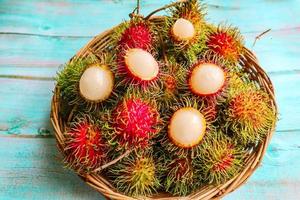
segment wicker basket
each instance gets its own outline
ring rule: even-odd
[[[203,200],[223,198],[222,197],[236,189],[246,181],[260,164],[269,142],[274,131],[275,123],[269,131],[264,141],[259,144],[247,159],[243,171],[235,177],[223,184],[217,187],[207,186],[185,197],[175,197],[165,193],[160,193],[151,197],[144,197],[144,199],[181,200],[193,199],[194,200],[199,199]],[[259,65],[257,59],[251,51],[245,48],[244,47],[245,53],[240,59],[240,65],[245,71],[249,73],[251,79],[259,84],[263,90],[265,90],[270,96],[272,109],[277,117],[277,108],[274,96],[274,90],[271,81],[265,72]],[[118,192],[106,179],[106,178],[99,173],[92,173],[90,174],[78,174],[85,182],[107,197],[112,199],[123,200],[134,200],[138,198],[130,197]],[[65,140],[64,134],[63,134],[67,127],[67,120],[64,121],[61,114],[59,89],[57,86],[52,99],[51,112],[51,121],[54,128],[58,148],[62,154],[64,154]],[[115,27],[96,36],[84,47],[76,54],[76,57],[85,58],[91,54],[96,55],[100,55],[102,52],[107,50],[113,43],[111,35],[114,31]],[[153,17],[152,15],[157,12],[173,5],[172,3],[169,6],[155,10],[147,18],[153,23],[159,24],[163,23],[163,17]]]

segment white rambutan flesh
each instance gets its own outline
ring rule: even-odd
[[[177,19],[172,28],[172,33],[174,37],[178,40],[188,40],[193,38],[195,34],[195,30],[194,26],[190,21],[183,18],[178,18],[180,19]]]
[[[89,67],[83,72],[83,73],[80,79],[79,84],[80,94],[86,99],[90,101],[96,101],[96,102],[105,100],[109,97],[113,89],[114,81],[114,77],[111,71],[105,66],[94,65]]]
[[[203,63],[198,65],[192,70],[192,71],[189,82],[189,85],[191,89],[195,94],[202,95],[211,95],[216,93],[222,89],[224,85],[225,81],[225,73],[223,69],[217,65],[210,63]]]
[[[169,137],[175,145],[179,146],[180,147],[187,148],[192,147],[200,143],[205,133],[206,129],[206,121],[204,117],[197,109],[189,107],[185,107],[178,110],[174,113],[170,121],[170,123],[168,127],[168,133]]]
[[[134,48],[127,51],[125,58],[125,63],[127,68],[131,75],[133,75],[135,79],[136,78],[143,81],[148,81],[152,80],[157,77],[157,76],[159,72],[159,66],[157,62],[153,56],[148,52],[142,49],[136,48]]]

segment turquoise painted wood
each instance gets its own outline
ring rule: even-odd
[[[0,0],[0,159],[0,199],[103,199],[99,194],[87,186],[75,175],[64,168],[60,161],[60,157],[56,149],[52,130],[49,122],[50,102],[54,85],[53,78],[60,67],[65,62],[77,51],[96,34],[119,23],[126,18],[135,6],[135,0],[67,0],[61,1],[55,0],[47,1],[29,0],[25,1],[11,0]],[[239,0],[206,0],[208,11],[208,19],[214,23],[222,21],[228,22],[240,28],[245,37],[247,47],[254,51],[274,83],[280,111],[280,119],[276,132],[261,166],[244,186],[225,198],[229,200],[240,199],[250,200],[255,199],[286,199],[293,200],[299,199],[300,193],[299,187],[300,181],[299,159],[300,153],[300,49],[300,0],[288,0],[282,1],[260,0],[247,1]],[[142,13],[146,13],[171,1],[169,0],[154,0],[150,1],[142,0]],[[252,47],[255,36],[269,28],[273,30],[264,36]]]

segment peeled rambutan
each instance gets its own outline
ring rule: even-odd
[[[202,148],[201,154],[197,158],[192,161],[195,169],[196,176],[201,180],[210,184],[217,185],[221,184],[232,178],[239,173],[243,166],[243,162],[246,155],[246,152],[235,144],[232,140],[219,131],[207,137],[203,143]]]
[[[191,91],[195,94],[199,96],[217,96],[223,89],[225,85],[226,79],[226,74],[224,70],[219,66],[213,63],[198,63],[192,70],[189,79],[189,86]]]
[[[121,82],[128,85],[132,85],[139,86],[142,88],[146,88],[149,86],[153,86],[157,85],[158,78],[160,69],[159,64],[156,60],[154,56],[150,53],[140,48],[133,48],[122,52],[118,56],[118,70],[119,74],[124,78]]]
[[[182,58],[188,62],[194,62],[198,55],[205,49],[206,45],[205,43],[207,31],[206,24],[204,21],[204,14],[202,6],[198,1],[194,0],[190,0],[179,3],[171,9],[172,16],[166,18],[166,27],[163,28],[163,35],[168,44],[167,51],[174,55],[178,58]]]
[[[167,166],[167,175],[164,179],[164,186],[167,192],[169,192],[173,194],[174,195],[185,196],[192,192],[196,187],[194,170],[192,164],[191,159],[184,157],[186,158],[181,158],[173,159]]]
[[[228,83],[228,72],[232,69],[227,69],[227,65],[220,59],[213,57],[209,54],[207,54],[190,67],[186,84],[189,89],[195,96],[199,97],[204,100],[209,101],[214,101],[223,102],[226,95]]]
[[[226,127],[231,129],[234,135],[240,142],[244,144],[253,143],[257,142],[264,138],[268,131],[272,128],[274,123],[276,120],[276,116],[273,110],[271,105],[270,98],[267,93],[261,90],[256,89],[252,86],[247,86],[250,88],[235,94],[229,101],[228,106],[226,113],[225,119],[226,123]]]
[[[205,32],[202,29],[204,16],[202,10],[198,1],[191,0],[193,1],[189,1],[183,2],[174,7],[174,9],[170,11],[172,12],[173,16],[169,19],[167,21],[168,26],[170,26],[170,34],[173,41],[174,42],[183,47],[184,46],[188,46],[193,44],[197,42],[199,42],[199,38],[201,38],[201,34]]]
[[[100,102],[106,100],[111,94],[113,90],[114,84],[114,77],[112,73],[108,68],[107,66],[103,65],[94,65],[96,64],[89,66],[83,73],[79,81],[79,87],[80,95],[85,99],[88,101],[95,102]]]
[[[111,123],[114,130],[114,139],[118,141],[120,145],[119,149],[120,148],[130,149],[135,148],[145,148],[149,146],[149,140],[155,136],[158,133],[160,120],[158,111],[154,104],[147,100],[137,97],[130,96],[132,97],[125,98],[120,102],[112,112],[111,117]]]
[[[114,75],[116,74],[116,70],[114,66],[113,56],[107,54],[103,54],[98,56],[90,55],[85,58],[74,57],[70,62],[66,64],[63,70],[59,72],[57,80],[57,84],[59,88],[61,97],[67,101],[69,105],[79,105],[88,111],[93,111],[102,106],[106,102],[112,100],[116,97],[115,93],[118,89],[114,83]]]
[[[198,155],[201,148],[201,144],[204,137],[213,129],[212,122],[212,116],[214,109],[205,109],[206,107],[205,103],[196,99],[192,97],[184,97],[176,102],[175,102],[167,114],[168,118],[168,125],[166,128],[166,133],[162,131],[163,137],[162,135],[161,143],[163,146],[170,154],[179,156],[180,157],[189,155],[192,158]]]
[[[229,27],[218,26],[220,27],[214,28],[213,28],[211,32],[208,34],[207,45],[210,51],[211,51],[217,55],[229,61],[236,63],[238,60],[243,51],[243,46],[242,37],[239,32],[238,29]]]
[[[121,161],[113,166],[109,170],[109,174],[112,179],[112,181],[117,189],[121,191],[130,196],[136,197],[140,196],[144,197],[151,194],[156,193],[156,191],[160,186],[158,171],[160,167],[157,162],[155,162],[152,156],[144,153],[143,155],[131,155],[125,158]]]
[[[94,122],[87,117],[82,117],[84,118],[79,118],[72,124],[70,129],[65,133],[66,139],[66,144],[65,151],[67,156],[66,159],[72,169],[79,171],[89,171],[94,169],[98,167],[102,164],[106,162],[106,155],[108,150],[108,146],[102,136],[101,130],[98,126],[94,124]]]

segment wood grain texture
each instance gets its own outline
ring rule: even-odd
[[[46,1],[30,0],[26,1],[10,0],[0,0],[0,156],[4,162],[0,162],[0,199],[102,199],[99,194],[93,191],[71,172],[62,168],[55,146],[55,142],[51,135],[52,131],[49,123],[50,101],[54,84],[53,78],[60,67],[65,62],[88,41],[95,35],[128,18],[128,13],[132,11],[135,5],[135,0],[84,0]],[[233,0],[204,0],[208,8],[208,20],[215,23],[224,21],[240,28],[246,39],[246,45],[251,49],[255,36],[271,27],[272,31],[261,38],[252,49],[257,55],[263,67],[270,75],[275,87],[280,114],[280,119],[276,132],[261,166],[250,179],[247,184],[225,198],[227,200],[243,199],[247,200],[258,199],[278,200],[285,199],[293,200],[299,199],[299,188],[300,180],[299,165],[300,147],[300,107],[299,103],[300,93],[300,0],[255,0],[251,1]],[[150,1],[142,0],[142,13],[147,14],[152,10],[165,4],[171,0],[156,0]]]

